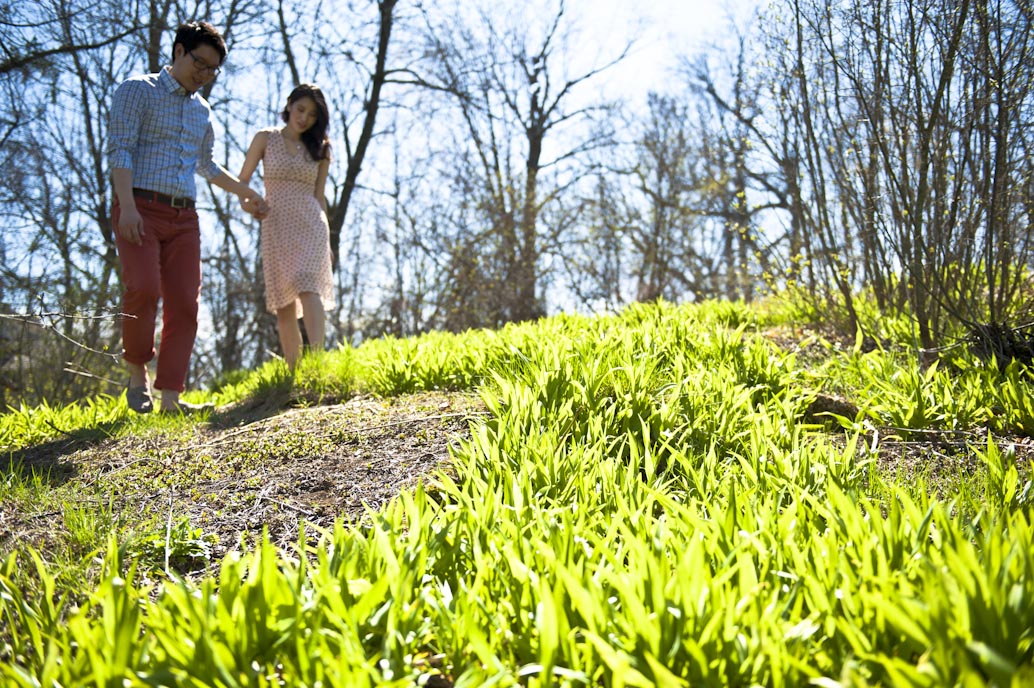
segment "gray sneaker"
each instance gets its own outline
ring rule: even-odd
[[[133,411],[139,414],[143,414],[150,413],[153,409],[153,401],[148,385],[133,387],[127,385],[126,394],[127,406]]]
[[[157,410],[161,413],[178,413],[187,415],[204,413],[214,411],[215,407],[214,403],[203,403],[199,404],[178,400],[174,409],[161,407]]]

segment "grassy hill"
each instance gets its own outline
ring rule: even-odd
[[[199,394],[220,406],[203,418],[134,417],[120,399],[100,398],[72,408],[18,408],[0,417],[0,555],[0,675],[8,685],[713,686],[1034,685],[1034,411],[1029,373],[1015,365],[1002,370],[957,349],[951,359],[922,369],[888,324],[883,347],[873,349],[796,329],[778,315],[731,304],[642,305],[610,317],[561,316],[500,330],[373,341],[307,360],[292,378],[278,362]]]

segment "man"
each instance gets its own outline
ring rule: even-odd
[[[160,411],[192,411],[198,407],[180,401],[195,340],[201,282],[200,237],[194,175],[198,174],[221,188],[237,195],[244,209],[260,218],[269,210],[262,196],[240,181],[212,159],[214,137],[210,104],[196,92],[217,76],[228,51],[222,35],[208,22],[189,22],[178,27],[172,49],[172,64],[157,73],[133,77],[120,84],[114,95],[110,114],[108,151],[115,197],[112,212],[123,281],[123,359],[130,375],[126,395],[130,409],[145,414],[154,408],[147,365],[155,356],[155,323],[159,299],[163,301],[163,321],[154,388],[161,390]]]

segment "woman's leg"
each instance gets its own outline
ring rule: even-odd
[[[291,304],[277,310],[278,332],[284,358],[290,369],[293,370],[299,356],[302,342],[301,333],[299,328],[295,304],[293,301]]]
[[[317,351],[323,351],[325,344],[325,312],[319,295],[314,292],[303,292],[298,296],[302,304],[303,320],[310,349]]]

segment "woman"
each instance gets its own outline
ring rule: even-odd
[[[243,184],[247,184],[261,160],[263,164],[266,200],[270,209],[260,225],[267,309],[277,315],[278,333],[285,361],[293,371],[301,352],[302,338],[298,323],[299,306],[310,346],[314,350],[323,350],[325,334],[325,310],[333,306],[334,298],[328,225],[324,192],[330,161],[330,144],[327,136],[329,113],[324,96],[317,86],[303,83],[291,92],[281,116],[285,126],[263,129],[256,134],[249,148],[239,176]]]

